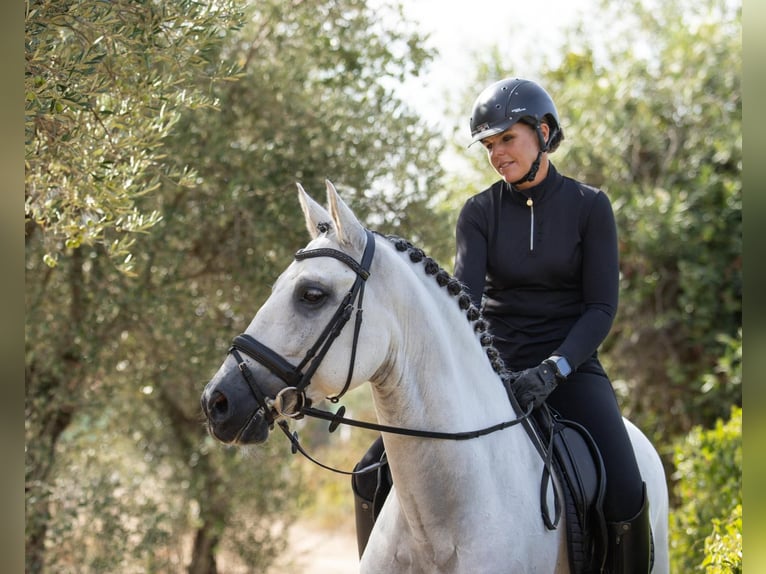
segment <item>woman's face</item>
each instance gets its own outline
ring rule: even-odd
[[[516,182],[527,174],[536,158],[540,148],[536,131],[526,123],[518,122],[508,129],[500,133],[486,138],[480,141],[487,151],[489,163],[505,181],[509,183]],[[547,171],[547,154],[543,154],[539,171],[534,181],[518,185],[521,189],[534,185],[543,179]],[[541,127],[545,140],[549,135],[549,126],[542,122]]]

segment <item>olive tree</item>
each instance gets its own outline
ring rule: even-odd
[[[163,180],[183,181],[185,174],[163,164],[162,142],[185,109],[213,103],[205,90],[199,90],[201,75],[213,83],[228,72],[206,56],[209,50],[220,42],[221,31],[239,23],[239,13],[234,2],[177,2],[172,4],[46,0],[27,3],[26,17],[25,212],[27,253],[26,454],[27,529],[26,534],[27,571],[42,571],[57,443],[82,404],[84,390],[98,382],[106,340],[115,339],[122,310],[110,300],[126,280],[112,274],[113,263],[130,272],[132,264],[131,246],[137,233],[148,231],[160,219],[156,210],[145,211],[136,206],[139,198],[153,192]]]
[[[429,56],[412,28],[381,26],[377,13],[359,0],[285,3],[275,0],[252,4],[241,15],[226,3],[32,3],[28,14],[27,207],[27,553],[29,570],[126,571],[179,570],[214,573],[222,563],[264,570],[283,544],[273,526],[291,520],[299,477],[272,448],[249,455],[221,447],[206,436],[198,405],[202,385],[223,359],[231,337],[244,328],[278,273],[307,238],[296,202],[295,181],[320,194],[330,177],[371,226],[413,237],[427,247],[443,245],[449,229],[435,208],[432,189],[438,177],[438,140],[423,146],[424,127],[390,89],[393,82],[417,71]],[[386,4],[374,10],[400,10]]]

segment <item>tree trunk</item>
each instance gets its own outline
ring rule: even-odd
[[[198,451],[198,444],[203,431],[196,416],[189,416],[177,403],[173,395],[169,393],[167,387],[160,385],[159,390],[160,407],[166,419],[170,422],[179,445],[188,455],[196,451],[200,455],[195,469],[194,492],[200,507],[199,519],[201,523],[195,535],[191,561],[188,567],[188,574],[217,574],[216,554],[226,520],[230,512],[226,496],[219,492],[222,481],[209,455]]]
[[[205,521],[197,530],[195,538],[191,562],[188,569],[188,574],[217,574],[217,568],[215,554],[216,548],[220,539],[220,535],[217,529],[213,527]]]
[[[58,331],[57,336],[46,342],[46,352],[38,351],[27,356],[25,379],[26,390],[25,403],[25,416],[26,420],[25,495],[26,528],[25,533],[25,571],[30,574],[43,573],[45,561],[45,542],[51,515],[50,503],[51,483],[57,444],[62,434],[71,423],[78,404],[83,378],[81,372],[83,364],[82,358],[83,354],[76,335],[84,330],[84,319],[87,305],[83,282],[83,257],[81,249],[74,249],[68,273],[69,301],[69,320],[65,328]]]
[[[39,574],[43,572],[45,559],[45,542],[50,516],[50,483],[57,442],[63,432],[71,422],[72,412],[65,404],[55,408],[56,403],[40,395],[27,398],[28,403],[47,404],[48,408],[38,410],[27,405],[28,426],[37,426],[39,430],[32,439],[27,439],[26,449],[25,494],[26,499],[25,570],[28,574]],[[34,387],[33,382],[27,380],[28,387]]]

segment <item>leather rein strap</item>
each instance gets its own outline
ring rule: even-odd
[[[312,417],[330,421],[330,432],[334,431],[340,423],[361,428],[394,434],[424,438],[448,440],[469,440],[493,433],[514,426],[523,422],[530,416],[531,410],[517,418],[476,430],[460,432],[444,432],[421,430],[402,427],[397,427],[375,423],[345,418],[341,409],[337,413],[333,413],[309,407],[302,407],[301,413]]]

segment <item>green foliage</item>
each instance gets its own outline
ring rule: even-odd
[[[583,22],[571,27],[560,62],[543,67],[532,75],[554,96],[566,138],[551,158],[561,172],[603,189],[613,202],[620,240],[621,278],[620,310],[601,352],[626,413],[657,438],[684,435],[694,424],[711,425],[716,418],[726,415],[730,404],[742,404],[739,379],[718,371],[718,357],[731,356],[730,345],[741,345],[742,301],[742,189],[741,4],[735,0],[705,0],[701,2],[606,1]],[[519,63],[504,57],[477,67],[482,75],[474,85],[482,86],[499,77],[518,74]],[[487,173],[486,159],[475,157]]]
[[[235,84],[219,86],[214,95],[221,103],[221,114],[211,115],[203,111],[188,115],[169,146],[178,151],[171,155],[181,165],[193,165],[200,176],[194,190],[168,190],[178,198],[178,204],[166,203],[172,227],[196,228],[205,217],[205,240],[191,247],[212,270],[231,267],[230,261],[255,256],[259,267],[248,270],[265,286],[287,264],[294,250],[308,239],[297,205],[295,183],[299,182],[319,200],[324,200],[324,179],[332,179],[351,206],[364,218],[371,214],[370,226],[409,236],[416,242],[440,247],[442,255],[452,230],[430,210],[437,203],[432,194],[440,171],[437,159],[440,141],[425,136],[416,116],[386,87],[426,62],[429,54],[419,47],[423,40],[404,23],[396,30],[382,28],[377,15],[360,0],[286,4],[275,1],[258,3],[248,26],[232,42],[226,55],[241,68],[242,78]]]
[[[253,454],[225,448],[207,437],[198,412],[201,388],[223,360],[231,337],[244,329],[278,275],[308,238],[297,201],[296,180],[322,200],[325,178],[333,179],[354,208],[373,225],[443,249],[451,232],[443,216],[431,214],[436,201],[431,190],[439,174],[437,141],[425,136],[416,116],[392,94],[391,83],[415,72],[429,57],[409,25],[385,28],[374,11],[359,0],[288,3],[272,0],[250,4],[241,20],[231,3],[52,2],[31,4],[28,16],[26,335],[27,527],[28,571],[203,571],[218,559],[219,566],[264,571],[283,547],[279,532],[293,519],[298,478],[279,436]],[[240,70],[237,76],[219,83],[228,70]]]
[[[65,446],[59,457],[60,468],[57,472],[52,494],[54,512],[49,524],[46,562],[50,571],[78,573],[83,572],[148,572],[178,569],[182,543],[177,537],[185,523],[182,482],[168,484],[160,478],[176,470],[165,467],[153,468],[155,461],[134,451],[130,439],[103,435],[103,427],[98,437],[85,435],[87,427],[78,425],[77,430],[84,435],[70,443],[65,439]]]
[[[709,430],[697,427],[682,441],[676,446],[674,459],[677,479],[676,492],[681,502],[671,517],[671,570],[675,572],[691,572],[704,568],[722,568],[727,561],[732,562],[732,566],[741,565],[742,526],[741,521],[742,487],[742,408],[732,407],[730,419],[726,422],[718,420],[714,428]],[[734,570],[709,570],[732,572]]]
[[[705,539],[705,559],[702,565],[705,567],[707,574],[741,574],[743,570],[742,563],[742,541],[743,537],[742,520],[742,507],[740,503],[732,511],[729,517],[725,519],[713,519],[713,532]]]
[[[27,571],[42,571],[47,525],[57,510],[49,504],[57,445],[62,433],[73,423],[84,399],[107,394],[112,388],[106,375],[115,365],[121,335],[138,314],[129,304],[136,297],[127,274],[135,269],[134,240],[150,231],[160,219],[159,210],[141,208],[137,203],[169,180],[184,184],[190,171],[164,164],[163,140],[174,128],[183,110],[214,103],[205,89],[198,89],[202,78],[212,83],[229,73],[209,53],[222,39],[222,30],[238,26],[240,15],[235,1],[197,2],[188,0],[172,3],[113,1],[44,0],[26,3],[25,134],[26,298],[26,394]]]
[[[187,108],[214,105],[199,77],[211,84],[232,74],[209,56],[212,48],[221,42],[221,31],[238,24],[237,1],[203,2],[184,0],[169,3],[114,1],[44,0],[26,3],[26,116],[26,183],[25,206],[27,222],[41,227],[45,238],[44,260],[53,267],[63,253],[83,245],[100,245],[126,270],[132,269],[132,246],[134,235],[148,231],[159,219],[158,211],[142,211],[136,204],[136,198],[156,190],[165,178],[184,183],[191,177],[187,171],[170,169],[163,162],[162,142]]]
[[[724,416],[729,404],[742,401],[739,384],[718,385],[715,393],[707,382],[702,389],[695,382],[704,381],[741,327],[742,272],[741,181],[741,9],[736,3],[713,0],[692,6],[679,2],[666,2],[658,9],[631,4],[630,16],[624,17],[625,4],[609,4],[609,14],[623,13],[619,40],[614,43],[605,63],[591,67],[598,87],[588,114],[578,118],[576,135],[590,144],[572,158],[584,162],[584,152],[588,149],[601,177],[594,180],[612,196],[620,229],[622,282],[620,315],[607,349],[617,371],[633,376],[633,394],[624,397],[628,407],[639,412],[652,412],[661,404],[671,417],[663,422],[665,434],[683,432],[692,424],[711,424],[716,417]],[[639,44],[644,57],[628,57]],[[650,387],[658,392],[641,392]]]
[[[560,62],[542,66],[531,75],[549,90],[557,104],[566,138],[551,159],[562,172],[603,189],[611,198],[618,224],[621,265],[621,297],[619,314],[600,352],[626,413],[648,433],[665,458],[675,496],[671,527],[673,572],[714,571],[738,572],[741,567],[741,429],[742,379],[742,189],[741,2],[724,0],[650,2],[622,0],[605,2],[585,20],[571,27]],[[504,76],[518,75],[525,62],[512,62],[504,52],[477,66],[477,87]],[[474,179],[486,183],[487,161],[479,151],[468,162],[483,173]],[[477,189],[468,189],[456,185],[455,207]],[[476,91],[472,89],[463,106],[468,109]],[[667,445],[686,436],[674,451]],[[719,419],[732,416],[725,426]]]
[[[741,7],[735,2],[711,0],[701,3],[665,2],[656,6],[635,2],[605,3],[603,17],[618,22],[605,42],[572,50],[563,66],[548,76],[560,107],[565,111],[570,141],[561,165],[569,172],[606,190],[613,202],[620,232],[621,278],[620,313],[605,348],[612,371],[630,377],[621,398],[629,413],[667,412],[669,416],[658,423],[657,433],[683,434],[692,424],[708,424],[726,413],[729,404],[741,402],[740,384],[717,374],[717,383],[711,385],[710,375],[741,327],[742,272],[741,181]]]
[[[152,412],[148,389],[135,389],[132,393],[120,392],[125,399],[122,406],[111,404],[86,409],[63,435],[58,450],[56,476],[52,489],[53,513],[49,523],[46,571],[66,573],[145,572],[182,572],[190,561],[189,535],[204,522],[204,506],[212,503],[227,505],[226,524],[219,527],[227,533],[218,550],[230,563],[257,570],[266,567],[285,547],[278,528],[259,518],[278,514],[288,521],[291,515],[289,498],[296,483],[290,474],[260,472],[260,465],[280,467],[285,454],[268,447],[255,458],[246,452],[222,448],[210,438],[205,439],[195,453],[179,452],[171,434],[160,418],[164,414]],[[199,484],[216,477],[217,483],[205,499],[199,497]],[[128,432],[119,422],[126,417],[135,417],[137,411],[144,414]],[[205,458],[215,459],[214,468],[205,468]]]

